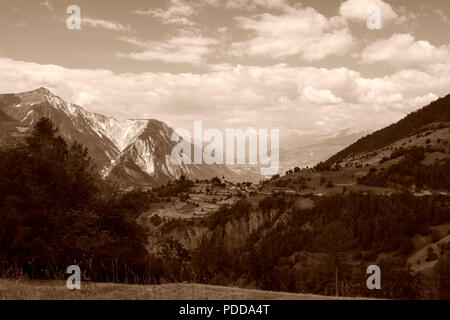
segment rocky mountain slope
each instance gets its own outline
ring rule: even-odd
[[[69,141],[77,141],[86,146],[104,176],[110,176],[127,184],[142,184],[153,186],[178,178],[182,175],[192,179],[201,178],[210,178],[214,176],[225,176],[230,177],[234,175],[227,167],[216,165],[175,165],[170,160],[171,150],[177,144],[171,140],[173,130],[162,122],[155,120],[128,120],[120,121],[115,118],[89,112],[80,106],[66,102],[45,88],[40,88],[33,91],[15,94],[8,94],[0,95],[0,143],[6,144],[26,133],[29,127],[41,118],[46,117],[50,118],[59,129],[63,137]]]
[[[133,138],[131,143],[123,150],[112,168],[110,175],[113,177],[129,181],[137,181],[141,184],[155,185],[167,182],[183,175],[188,178],[193,179],[205,179],[217,176],[225,176],[231,180],[235,174],[224,165],[208,165],[204,164],[198,165],[193,164],[189,165],[184,164],[178,165],[171,162],[171,152],[177,143],[170,140],[174,131],[164,123],[156,120],[146,120],[146,126]]]
[[[23,132],[29,127],[43,117],[47,117],[51,119],[59,129],[61,133],[67,140],[72,141],[76,140],[81,143],[89,149],[91,155],[102,170],[112,163],[110,162],[119,155],[120,151],[107,137],[98,133],[85,115],[87,112],[80,107],[72,104],[67,103],[44,88],[24,93],[0,95],[0,110],[17,123],[15,134]]]

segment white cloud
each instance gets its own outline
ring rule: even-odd
[[[391,6],[387,3],[381,0],[347,0],[341,4],[339,11],[341,16],[349,20],[362,21],[366,21],[370,15],[367,11],[370,6],[377,6],[380,8],[382,21],[389,21],[398,17],[398,15]]]
[[[352,45],[353,39],[344,20],[338,17],[327,18],[312,8],[298,9],[288,8],[284,13],[277,15],[267,13],[250,17],[241,17],[237,18],[240,28],[251,31],[255,34],[247,41],[232,43],[231,54],[237,56],[264,56],[276,59],[292,56],[297,56],[307,61],[314,61],[323,59],[328,56],[335,54],[342,54],[348,51]]]
[[[357,128],[361,129],[382,127],[399,119],[423,104],[449,93],[450,83],[450,64],[435,64],[423,71],[410,69],[399,71],[389,76],[374,78],[365,78],[359,73],[346,68],[331,69],[308,67],[289,67],[283,64],[265,67],[238,66],[234,67],[222,65],[218,70],[199,74],[142,73],[138,74],[129,73],[117,74],[106,70],[70,69],[52,65],[43,65],[0,58],[0,89],[2,93],[26,91],[43,86],[47,87],[68,101],[83,104],[88,110],[114,116],[120,119],[129,118],[155,118],[166,122],[173,127],[191,129],[194,120],[203,120],[206,127],[224,128],[230,126],[262,128],[281,128],[281,137],[295,131],[322,132],[335,132],[343,128]]]
[[[340,98],[335,96],[331,91],[326,89],[326,90],[317,89],[310,86],[306,86],[302,91],[303,97],[306,101],[308,101],[321,105],[342,103],[344,101]]]
[[[48,10],[53,11],[54,11],[54,7],[53,6],[50,2],[49,0],[45,0],[47,1],[40,2],[39,5],[41,5],[47,8]]]
[[[165,24],[174,24],[191,26],[195,24],[189,19],[195,12],[193,5],[190,4],[183,0],[170,0],[170,5],[165,9],[157,8],[159,9],[139,10],[135,10],[134,13],[141,15],[147,15],[152,17],[160,21]]]
[[[387,39],[382,39],[377,41],[363,49],[361,56],[361,62],[365,63],[386,62],[398,67],[411,66],[427,66],[437,62],[450,63],[450,45],[444,45],[439,47],[435,47],[427,41],[415,41],[414,35],[406,34],[395,34]]]
[[[440,17],[445,24],[450,24],[450,20],[446,13],[441,9],[436,9],[434,12]]]
[[[415,108],[419,108],[423,106],[427,105],[436,100],[440,97],[437,95],[431,92],[423,96],[418,96],[414,98],[410,99],[410,106],[415,109]]]
[[[86,17],[82,19],[82,24],[85,25],[96,28],[102,28],[115,31],[131,31],[131,29],[129,26],[125,26],[119,23],[114,22],[101,19],[97,19]]]
[[[200,65],[205,63],[206,56],[214,50],[213,47],[218,43],[215,39],[198,35],[185,35],[181,34],[164,41],[142,41],[131,38],[123,37],[121,38],[122,40],[139,47],[144,51],[128,53],[119,53],[119,57],[127,58],[144,61],[159,61],[167,63],[186,63],[196,65]]]
[[[290,6],[289,5],[287,0],[202,0],[207,4],[215,6],[223,6],[226,8],[230,9],[253,10],[258,8],[277,9],[283,9]]]

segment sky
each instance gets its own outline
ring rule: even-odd
[[[88,110],[121,119],[137,119],[150,118],[164,121],[174,128],[192,129],[194,120],[202,120],[205,127],[222,129],[231,128],[280,129],[281,138],[334,133],[344,129],[359,131],[378,129],[397,121],[414,110],[450,93],[450,0],[419,0],[307,0],[301,1],[279,0],[132,0],[122,1],[96,0],[0,0],[0,93],[20,92],[46,87],[69,102],[78,104]],[[78,5],[81,13],[81,30],[72,30],[67,27],[69,5]],[[380,29],[368,29],[367,20],[373,18],[373,5],[380,9]]]

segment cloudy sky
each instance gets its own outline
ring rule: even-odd
[[[279,0],[131,0],[123,1],[97,0],[0,0],[0,93],[26,91],[45,86],[69,102],[80,104],[88,110],[124,119],[129,118],[155,118],[166,122],[174,128],[192,128],[194,120],[203,120],[205,127],[232,128],[279,128],[281,136],[330,133],[343,129],[362,130],[380,128],[398,120],[410,112],[450,92],[450,0],[342,0],[307,0],[301,1]],[[81,7],[81,30],[69,30],[66,25],[68,5]],[[376,4],[381,10],[381,30],[370,30],[367,26],[368,8]]]

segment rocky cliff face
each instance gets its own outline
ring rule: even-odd
[[[208,179],[215,176],[226,176],[228,179],[233,177],[233,172],[223,165],[198,165],[176,164],[171,161],[171,154],[173,149],[177,143],[171,140],[174,130],[161,121],[153,120],[146,120],[146,126],[132,142],[126,147],[118,158],[111,171],[111,176],[126,181],[140,181],[141,184],[146,184],[153,185],[165,183],[171,180],[177,179],[182,175],[190,179]]]
[[[132,142],[126,147],[118,158],[111,172],[111,176],[126,180],[137,180],[143,183],[154,184],[158,182],[164,183],[174,178],[178,178],[183,174],[186,176],[193,177],[184,165],[179,166],[172,163],[170,159],[171,152],[176,143],[171,141],[172,129],[162,122],[154,120],[146,120],[146,124],[136,137],[131,140]]]
[[[212,228],[202,222],[199,223],[187,224],[181,222],[179,226],[176,226],[169,230],[164,229],[164,233],[156,231],[150,233],[149,239],[149,243],[157,248],[157,244],[163,238],[176,240],[187,250],[192,251],[198,248],[204,236],[209,240],[217,247],[223,248],[226,252],[230,253],[245,246],[250,236],[257,231],[262,230],[269,229],[276,226],[278,222],[284,220],[285,216],[277,214],[274,210],[267,215],[259,210],[253,210],[246,216],[235,217],[225,223]]]
[[[214,230],[210,230],[207,235],[211,239],[212,239],[216,246],[220,246],[224,248],[226,252],[230,253],[244,246],[251,235],[257,231],[265,228],[269,229],[275,226],[282,217],[273,210],[269,213],[264,213],[259,210],[250,212],[248,216],[243,216],[235,218],[222,225],[217,226]]]

